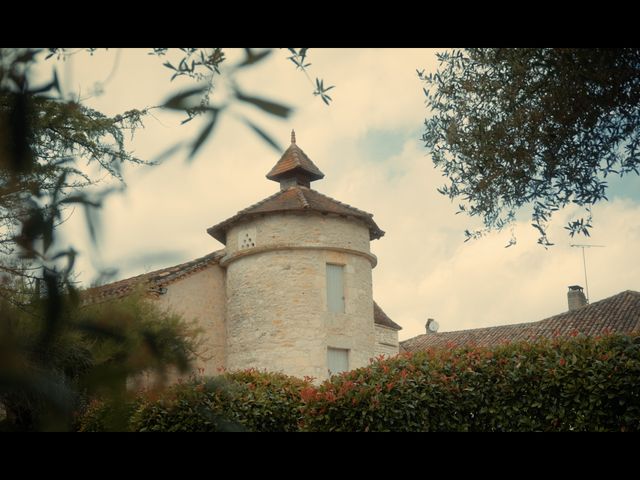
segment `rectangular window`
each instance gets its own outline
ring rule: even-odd
[[[345,313],[344,282],[344,265],[327,264],[327,273],[326,277],[327,283],[327,301],[328,311],[338,313]]]
[[[349,350],[347,349],[343,349],[333,348],[329,347],[327,351],[327,360],[329,375],[341,373],[349,370],[348,354]]]

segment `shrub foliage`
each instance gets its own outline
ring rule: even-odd
[[[83,410],[88,396],[111,397],[114,402],[126,401],[128,396],[123,392],[127,379],[146,373],[153,374],[158,386],[169,380],[169,372],[188,372],[199,335],[193,327],[177,315],[163,310],[137,293],[125,298],[83,306],[78,296],[70,293],[57,296],[59,321],[52,326],[46,322],[49,301],[37,296],[33,291],[25,290],[23,304],[10,303],[0,295],[0,430],[37,431],[45,430],[62,431],[74,429],[74,410]]]
[[[600,339],[581,337],[570,339],[506,345],[492,349],[471,347],[406,354],[334,377],[316,389],[304,390],[304,428],[313,431],[615,431],[640,430],[640,337],[615,335]]]
[[[226,374],[214,380],[196,382],[175,386],[160,397],[140,396],[128,423],[128,429],[136,431],[213,431],[236,430],[270,431],[640,431],[640,336],[613,335],[602,338],[575,337],[571,339],[512,344],[493,348],[466,347],[401,354],[389,359],[378,358],[366,367],[337,375],[317,386],[308,381],[282,375],[252,370]],[[94,403],[83,420],[84,430],[100,430],[99,420],[108,416],[104,406],[97,408]]]
[[[124,410],[115,411],[111,403],[94,400],[80,421],[80,431],[128,430],[146,432],[203,432],[226,431],[259,431],[270,432],[298,430],[301,417],[301,390],[309,386],[309,382],[277,373],[261,372],[254,370],[246,370],[222,375],[211,379],[195,380],[175,385],[161,394],[151,391],[142,393]]]

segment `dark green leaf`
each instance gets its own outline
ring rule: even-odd
[[[181,92],[171,97],[166,101],[164,102],[163,107],[165,108],[177,110],[185,110],[188,108],[193,106],[186,103],[185,102],[188,98],[197,95],[202,95],[206,91],[206,87],[197,87],[195,88],[189,89]]]
[[[218,112],[214,111],[211,115],[211,117],[209,121],[204,128],[203,128],[195,142],[193,144],[191,151],[188,156],[187,160],[192,160],[197,152],[206,140],[210,135],[216,123]]]
[[[243,117],[243,121],[256,133],[265,141],[275,149],[278,153],[282,153],[282,149],[280,145],[259,127],[254,124],[249,120]]]
[[[246,53],[246,57],[244,61],[237,65],[237,68],[241,68],[250,65],[252,65],[268,57],[272,52],[271,50],[265,50],[256,54],[250,49],[245,49]]]
[[[167,149],[163,152],[154,157],[152,161],[155,165],[162,162],[173,155],[179,150],[185,146],[185,142],[178,142]]]
[[[237,99],[244,102],[249,103],[273,115],[283,118],[287,118],[290,114],[292,110],[291,108],[278,103],[272,102],[272,101],[250,96],[247,96],[236,90],[235,95]]]

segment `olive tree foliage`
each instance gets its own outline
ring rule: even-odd
[[[121,181],[120,190],[125,187],[121,169],[128,164],[153,165],[184,152],[191,161],[205,142],[213,136],[215,126],[223,114],[235,116],[267,143],[279,151],[282,147],[257,122],[237,113],[231,106],[241,103],[248,104],[264,115],[287,118],[293,110],[290,106],[240,89],[237,78],[244,70],[273,55],[273,50],[256,51],[245,48],[244,58],[222,70],[226,57],[221,48],[150,48],[147,54],[157,56],[167,69],[167,84],[177,78],[191,79],[191,86],[169,95],[158,105],[136,106],[115,116],[107,116],[82,104],[82,99],[61,92],[56,69],[60,61],[83,51],[93,54],[96,49],[0,49],[0,256],[0,271],[12,275],[21,272],[27,274],[23,261],[18,267],[6,256],[16,252],[24,259],[43,258],[29,245],[31,232],[43,238],[45,250],[52,245],[54,227],[63,220],[62,214],[70,206],[79,206],[84,209],[91,238],[96,241],[97,212],[105,196],[113,192],[113,188],[102,192],[87,187],[96,187],[100,178],[115,178]],[[183,124],[200,117],[204,126],[195,138],[187,138],[153,159],[141,159],[129,152],[127,141],[154,108],[185,113]],[[303,72],[310,82],[307,49],[288,48],[286,59]],[[36,64],[51,67],[51,80],[47,83],[35,86],[30,84],[30,72]],[[316,78],[313,93],[328,105],[332,98],[326,93],[334,87],[325,87],[322,79]],[[231,93],[215,102],[211,102],[211,94],[220,80],[231,85]],[[73,260],[76,251],[70,250],[62,259]],[[88,173],[88,166],[95,166],[93,176]],[[23,222],[31,216],[28,226]],[[18,245],[23,251],[15,252]]]
[[[248,93],[241,90],[236,79],[237,75],[245,69],[264,60],[272,55],[273,50],[268,49],[257,52],[246,48],[244,58],[221,73],[220,64],[226,59],[223,49],[208,49],[182,48],[176,62],[168,60],[162,64],[172,72],[171,81],[180,76],[189,78],[198,83],[193,88],[182,91],[168,99],[161,107],[168,109],[184,111],[187,116],[182,123],[186,123],[199,116],[206,116],[205,125],[197,137],[184,143],[173,146],[166,152],[172,154],[178,149],[185,147],[189,150],[188,158],[192,159],[205,141],[209,138],[221,115],[226,114],[234,116],[279,153],[283,150],[281,145],[259,125],[254,121],[235,112],[231,108],[234,104],[243,103],[251,105],[263,113],[280,118],[286,118],[294,111],[291,107],[253,93]],[[308,48],[289,48],[287,60],[294,64],[297,70],[301,70],[314,88],[313,95],[319,97],[328,106],[333,99],[326,93],[335,86],[324,87],[324,80],[316,77],[313,82],[308,72],[312,64],[307,59]],[[215,103],[211,102],[210,96],[220,76],[231,86],[231,94]],[[151,53],[160,57],[166,57],[168,49],[156,47]]]
[[[571,220],[565,227],[571,237],[577,234],[590,235],[592,205],[606,199],[607,177],[612,174],[622,176],[631,172],[640,173],[640,49],[627,48],[613,49],[491,48],[453,50],[438,54],[439,68],[434,74],[417,73],[425,85],[426,103],[432,113],[425,121],[423,140],[435,164],[449,181],[439,192],[459,202],[459,211],[482,219],[485,228],[465,232],[467,239],[480,237],[489,230],[499,230],[512,223],[519,209],[530,208],[532,225],[540,234],[538,242],[546,247],[552,244],[545,233],[554,212],[572,203],[582,207],[583,217]]]
[[[265,115],[286,118],[292,113],[293,108],[254,93],[240,90],[236,79],[245,69],[262,61],[272,55],[272,50],[257,51],[245,49],[244,58],[222,71],[221,66],[226,60],[225,52],[219,48],[149,49],[148,53],[159,58],[167,69],[167,84],[179,77],[191,80],[191,86],[169,95],[158,105],[137,106],[114,116],[107,116],[82,104],[82,99],[61,92],[56,69],[60,61],[83,51],[93,54],[96,49],[0,49],[0,274],[21,275],[35,281],[38,277],[31,272],[40,260],[68,261],[67,270],[71,270],[76,253],[72,247],[65,253],[49,251],[53,243],[55,229],[70,206],[79,206],[84,210],[91,239],[97,241],[98,212],[103,200],[114,188],[102,191],[95,189],[100,179],[113,178],[121,180],[119,191],[125,188],[121,169],[128,164],[153,165],[186,151],[187,158],[192,160],[205,142],[212,137],[215,125],[223,114],[236,116],[253,132],[280,152],[281,146],[258,123],[239,114],[231,106],[240,103],[248,104]],[[184,112],[184,124],[200,116],[204,126],[195,138],[188,138],[172,146],[156,158],[140,159],[131,153],[126,142],[154,108]],[[286,57],[313,83],[308,73],[309,64],[306,48],[289,48]],[[51,67],[51,80],[40,85],[32,86],[30,72],[35,65]],[[232,86],[230,94],[213,104],[211,94],[219,81],[225,81]],[[325,87],[323,80],[316,78],[313,93],[328,105],[332,98],[327,93],[333,86]],[[49,255],[36,251],[32,239],[45,242],[41,246]],[[105,90],[99,84],[96,90]],[[93,174],[87,173],[93,165]]]
[[[140,126],[146,110],[131,110],[112,117],[106,116],[75,101],[60,99],[58,79],[55,70],[50,83],[33,87],[29,82],[29,72],[39,52],[31,49],[0,49],[0,254],[7,255],[13,253],[20,242],[26,248],[27,238],[18,236],[17,229],[33,209],[40,209],[54,197],[59,198],[62,192],[79,191],[97,183],[97,179],[89,176],[84,165],[95,163],[104,174],[120,179],[123,164],[150,164],[130,154],[125,147],[125,135]],[[63,202],[70,205],[75,200],[88,199],[77,196]],[[22,252],[33,257],[36,252]],[[1,269],[5,262],[0,262]]]
[[[87,189],[98,182],[87,173],[86,164],[97,164],[99,174],[120,178],[123,163],[149,163],[132,156],[124,146],[125,132],[139,126],[145,112],[133,110],[114,117],[108,117],[62,96],[55,69],[49,82],[33,86],[29,71],[43,52],[31,49],[1,49],[0,54],[0,249],[0,392],[1,430],[66,430],[71,428],[74,410],[80,406],[83,395],[103,389],[118,392],[128,377],[147,371],[155,371],[161,376],[170,367],[184,372],[190,363],[190,343],[175,318],[165,320],[161,312],[141,313],[133,305],[117,311],[105,305],[97,311],[87,310],[73,281],[73,266],[77,254],[72,246],[62,247],[58,241],[57,228],[68,206],[85,208],[90,232],[96,237],[94,213],[108,192],[92,192]],[[138,351],[138,358],[132,359],[124,348],[110,348],[114,356],[98,355],[107,343],[117,346],[131,346],[130,353]],[[134,315],[140,322],[126,321]]]
[[[87,227],[94,243],[98,240],[97,214],[104,200],[114,189],[99,190],[99,178],[115,178],[123,181],[123,166],[127,164],[153,165],[186,148],[191,159],[211,135],[217,120],[233,102],[249,103],[266,114],[286,118],[293,109],[234,87],[232,96],[215,105],[209,99],[225,55],[221,49],[179,49],[165,64],[173,79],[184,75],[194,81],[194,87],[172,94],[160,105],[135,108],[111,117],[86,107],[79,98],[70,98],[61,91],[55,62],[78,52],[55,48],[45,49],[0,49],[0,429],[38,430],[65,430],[72,427],[74,411],[83,397],[104,390],[125,402],[121,387],[127,379],[144,372],[155,372],[158,379],[163,380],[167,371],[188,372],[194,353],[193,334],[176,318],[151,308],[144,302],[89,307],[73,280],[73,267],[77,253],[73,246],[62,246],[57,229],[71,206],[85,211]],[[143,124],[144,119],[154,107],[182,111],[186,122],[200,115],[205,119],[205,126],[196,138],[174,146],[158,159],[139,159],[128,150],[126,137]],[[227,71],[231,84],[236,73],[268,56],[272,51],[255,52],[247,48],[244,60]],[[306,49],[290,49],[288,59],[307,74]],[[34,85],[32,68],[42,64],[51,66],[50,79]],[[279,147],[261,127],[245,118],[247,126],[274,147]],[[322,82],[317,80],[315,93],[326,103],[331,100]],[[151,49],[150,54],[165,58],[168,49]]]

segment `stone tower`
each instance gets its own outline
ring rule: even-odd
[[[373,221],[372,215],[326,196],[310,188],[311,183],[325,176],[298,146],[292,131],[291,145],[267,175],[268,179],[279,183],[280,191],[207,230],[210,235],[225,244],[225,255],[219,262],[226,271],[226,367],[232,370],[270,365],[289,375],[327,378],[329,370],[337,371],[365,366],[375,353],[374,306],[372,295],[372,269],[376,264],[376,257],[370,253],[370,241],[385,235]]]

